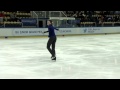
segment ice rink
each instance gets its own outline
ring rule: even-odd
[[[0,79],[116,79],[120,78],[120,34],[116,34],[112,35],[93,35],[73,36],[57,37],[56,50],[57,56],[57,60],[56,62],[52,62],[50,58],[51,56],[46,48],[46,44],[48,40],[48,38],[20,38],[16,38],[0,39]]]

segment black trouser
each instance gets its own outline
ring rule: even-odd
[[[55,35],[54,37],[50,37],[47,44],[47,48],[50,53],[51,53],[52,57],[55,57],[55,53],[56,55],[55,50],[55,44],[57,39]],[[52,44],[52,50],[50,47]]]

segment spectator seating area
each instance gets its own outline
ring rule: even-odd
[[[22,26],[21,19],[24,18],[31,18],[30,10],[29,12],[27,11],[0,11],[0,27],[21,27]]]
[[[64,11],[65,14],[69,17],[75,17],[75,18],[80,20],[80,23],[78,24],[77,25],[81,27],[94,26],[120,26],[120,11]]]
[[[108,27],[113,26],[120,26],[120,11],[64,11],[65,14],[69,17],[75,17],[77,21],[78,20],[80,21],[77,23],[76,24],[77,27],[88,27],[101,26],[99,27],[104,26]],[[0,11],[0,27],[22,27],[21,19],[24,18],[32,18],[30,11]],[[59,27],[73,27],[73,25],[69,24],[69,22],[66,24],[64,24]]]

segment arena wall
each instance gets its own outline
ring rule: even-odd
[[[87,34],[105,34],[110,33],[108,34],[116,33],[120,33],[120,27],[87,27],[85,28],[59,28],[60,31],[55,31],[56,35],[75,35],[84,34],[82,35]],[[48,34],[49,33],[43,34],[42,33],[43,31],[47,31],[49,29],[45,28],[0,28],[0,36],[47,36]]]

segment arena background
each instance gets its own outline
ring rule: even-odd
[[[5,37],[24,36],[44,36],[48,34],[43,35],[42,32],[47,29],[47,25],[46,23],[48,19],[53,20],[54,23],[53,24],[54,26],[60,29],[60,32],[56,32],[56,34],[61,36],[68,35],[93,34],[103,34],[118,33],[120,32],[119,30],[120,20],[119,15],[119,11],[16,11],[12,12],[8,11],[1,11],[0,14],[0,35],[1,37]]]

